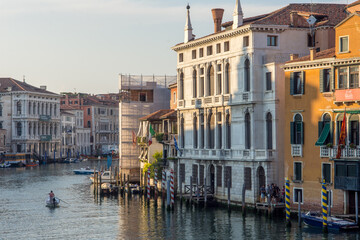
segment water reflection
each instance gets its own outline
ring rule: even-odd
[[[240,211],[234,210],[229,212],[224,208],[203,208],[177,204],[174,211],[167,211],[160,199],[156,201],[152,199],[149,203],[139,196],[125,197],[106,197],[96,198],[93,194],[93,189],[87,176],[74,175],[71,169],[89,166],[97,166],[97,162],[93,163],[89,162],[72,165],[68,164],[59,164],[45,165],[30,169],[0,169],[0,239],[132,239],[311,239],[358,239],[358,233],[347,233],[323,235],[319,230],[310,229],[306,227],[299,229],[294,221],[292,229],[286,230],[284,219],[275,217],[271,219],[263,215],[254,214],[249,212],[244,219]],[[64,200],[60,208],[50,209],[45,207],[45,199],[50,190],[54,191],[57,197]]]

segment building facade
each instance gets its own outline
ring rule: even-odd
[[[355,214],[355,199],[359,189],[360,178],[359,123],[360,109],[359,105],[360,95],[359,75],[360,59],[358,48],[360,41],[360,33],[357,27],[360,22],[360,17],[353,9],[359,8],[360,3],[353,3],[346,9],[352,14],[336,26],[334,40],[336,44],[335,48],[320,52],[312,50],[309,56],[292,60],[285,65],[285,78],[286,100],[285,119],[286,119],[284,140],[285,152],[285,176],[289,178],[291,186],[291,202],[294,206],[301,201],[302,209],[317,211],[321,210],[321,185],[323,181],[327,185],[329,204],[332,213],[341,214]],[[346,139],[343,143],[339,142],[342,124],[345,119]]]
[[[302,56],[308,53],[309,46],[313,46],[319,51],[334,46],[334,40],[327,37],[334,34],[333,27],[347,15],[343,11],[345,5],[333,4],[291,4],[274,12],[244,19],[240,3],[236,1],[232,22],[221,24],[223,9],[212,9],[215,33],[195,40],[192,30],[188,5],[184,42],[171,48],[177,53],[178,88],[177,92],[178,98],[177,107],[180,150],[177,177],[181,179],[183,186],[189,184],[191,175],[201,185],[205,184],[211,186],[217,199],[227,199],[227,185],[231,188],[231,201],[240,203],[242,190],[245,186],[245,201],[254,204],[259,198],[261,186],[274,183],[282,186],[284,179],[284,158],[282,149],[284,129],[284,75],[281,62],[288,60],[290,53]],[[311,32],[307,20],[313,12],[317,12],[316,21]]]
[[[0,92],[0,125],[2,129],[6,129],[5,142],[6,152],[19,153],[32,153],[43,159],[55,155],[56,158],[59,157],[61,140],[60,125],[60,95],[47,91],[45,85],[38,88],[26,83],[25,81],[21,82],[11,78],[0,78],[1,89]]]

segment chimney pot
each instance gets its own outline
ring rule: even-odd
[[[224,9],[218,8],[214,8],[216,9],[211,9],[214,22],[214,32],[216,33],[221,31],[222,17],[223,17]]]
[[[310,59],[311,61],[314,60],[315,55],[316,53],[316,49],[314,48],[310,48]]]
[[[298,58],[299,56],[299,54],[290,54],[290,60],[294,60]]]
[[[45,90],[48,88],[44,85],[42,85],[41,84],[40,89]]]

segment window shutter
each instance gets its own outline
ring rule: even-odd
[[[301,143],[303,146],[304,142],[304,122],[301,122]]]
[[[294,95],[294,72],[291,72],[290,75],[290,95]]]
[[[305,71],[302,71],[301,74],[301,94],[304,94],[305,92],[305,88],[304,90],[305,84]]]
[[[319,86],[321,94],[323,91],[324,93],[324,69],[320,69],[320,77],[319,81],[320,79]]]
[[[295,144],[295,122],[290,122],[290,130],[291,144]]]
[[[323,121],[319,121],[318,124],[318,137],[320,137],[322,131],[324,126],[324,122]]]
[[[334,122],[331,121],[330,124],[330,143],[333,144],[333,136]]]
[[[335,69],[333,66],[332,68],[329,74],[330,74],[330,90],[333,91],[335,90]]]

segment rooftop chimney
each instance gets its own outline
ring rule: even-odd
[[[224,13],[224,9],[216,8],[211,10],[212,12],[214,23],[214,32],[216,33],[221,31],[221,26],[223,14]]]
[[[310,48],[310,59],[311,61],[314,60],[315,55],[316,53],[316,49],[314,48]]]
[[[290,54],[290,60],[294,60],[298,58],[299,56],[299,54]]]
[[[44,85],[42,85],[41,84],[40,89],[45,90],[48,88]]]

